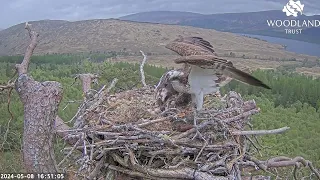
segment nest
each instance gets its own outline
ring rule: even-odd
[[[199,180],[226,179],[239,180],[247,178],[252,179],[252,171],[262,170],[277,177],[279,172],[276,168],[293,166],[292,175],[293,179],[297,179],[300,166],[308,166],[311,171],[310,177],[316,177],[320,180],[320,174],[313,166],[311,162],[301,157],[290,158],[282,156],[273,158],[263,161],[259,160],[254,157],[262,148],[255,136],[260,135],[281,133],[289,129],[289,127],[270,130],[253,130],[250,121],[252,115],[259,113],[259,109],[254,100],[244,101],[240,94],[232,91],[223,97],[215,95],[205,96],[204,109],[196,112],[190,104],[190,97],[185,94],[174,94],[168,99],[167,104],[159,104],[155,97],[155,88],[146,85],[142,88],[111,94],[110,91],[117,81],[113,81],[109,88],[103,87],[98,92],[93,90],[85,91],[85,99],[72,119],[75,125],[73,129],[62,131],[66,136],[66,141],[73,146],[62,149],[66,155],[57,166],[71,173],[72,179],[115,179],[120,180],[125,179],[190,179]],[[254,179],[270,179],[270,177],[259,176]]]
[[[67,138],[72,138],[77,140],[74,146],[65,148],[67,156],[64,158],[78,163],[72,167],[77,169],[77,176],[91,179],[109,176],[119,176],[119,172],[135,178],[154,179],[224,179],[240,176],[239,162],[244,161],[247,145],[245,138],[233,134],[246,128],[250,116],[259,112],[254,101],[244,101],[238,93],[232,91],[222,99],[211,96],[205,98],[205,110],[195,113],[189,104],[185,106],[175,106],[174,99],[170,100],[164,111],[160,110],[155,100],[153,86],[131,90],[114,94],[109,94],[110,89],[102,89],[93,96],[85,101],[74,118],[76,122],[74,129],[70,130]],[[193,124],[194,118],[197,123],[196,129]],[[82,152],[77,154],[76,149]]]

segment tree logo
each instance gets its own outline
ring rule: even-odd
[[[289,0],[289,1],[284,7],[282,11],[286,13],[287,16],[292,16],[297,17],[299,12],[302,15],[304,7],[304,4],[301,4],[300,0],[296,1],[292,0]]]

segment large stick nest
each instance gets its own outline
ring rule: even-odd
[[[194,113],[189,105],[182,107],[177,107],[170,101],[165,110],[161,111],[154,99],[154,87],[145,87],[140,89],[136,89],[114,94],[109,94],[110,89],[104,88],[88,99],[81,105],[78,112],[74,118],[76,120],[74,129],[70,130],[68,138],[78,139],[74,146],[64,149],[67,155],[63,162],[68,158],[77,163],[77,176],[88,178],[114,176],[116,171],[135,178],[154,179],[240,179],[242,170],[248,167],[258,169],[267,170],[269,161],[259,161],[249,155],[249,144],[254,142],[248,137],[240,134],[248,127],[250,116],[259,112],[254,100],[244,101],[238,93],[230,92],[222,99],[211,96],[206,97],[204,111]],[[275,159],[276,162],[292,161],[286,157],[285,159]],[[198,123],[197,128],[194,128],[193,123],[195,117]],[[76,149],[82,152],[77,154]]]
[[[209,107],[215,105],[218,99],[214,97],[208,97],[205,105],[209,110],[197,113],[198,128],[201,138],[195,137],[196,129],[192,126],[194,114],[190,105],[183,107],[171,107],[175,105],[169,104],[165,111],[161,112],[154,98],[154,89],[151,87],[144,88],[131,90],[111,95],[97,96],[86,100],[76,117],[75,129],[70,132],[70,137],[80,137],[77,148],[82,149],[83,153],[88,155],[91,166],[100,161],[112,164],[109,159],[103,158],[107,155],[113,158],[113,165],[123,168],[132,172],[136,171],[145,177],[180,178],[201,179],[213,176],[220,176],[225,177],[234,173],[235,169],[233,167],[238,157],[243,150],[242,138],[234,137],[231,133],[236,130],[243,129],[248,120],[248,116],[259,111],[256,106],[254,101],[243,102],[241,96],[234,92],[230,92],[226,98],[225,104],[226,108],[217,109]],[[87,149],[83,147],[84,139]]]

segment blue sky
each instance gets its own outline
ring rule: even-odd
[[[33,20],[52,19],[68,20],[72,21],[79,20],[101,18],[115,18],[134,13],[146,11],[158,11],[162,10],[195,12],[199,13],[208,14],[232,12],[247,12],[267,10],[281,10],[288,0],[207,0],[1,0],[0,13],[0,28],[6,28],[14,25],[20,23]],[[320,14],[320,0],[301,0],[301,3],[305,5],[304,13],[308,15],[315,14]]]

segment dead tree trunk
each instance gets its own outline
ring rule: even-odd
[[[38,33],[31,31],[29,23],[25,25],[31,39],[31,42],[27,49],[22,63],[15,66],[19,76],[15,84],[15,88],[19,95],[24,107],[24,122],[23,145],[23,158],[25,170],[28,172],[48,172],[53,173],[58,171],[56,164],[54,153],[53,142],[54,133],[53,132],[55,125],[55,121],[59,104],[62,98],[62,88],[60,83],[47,81],[45,82],[37,82],[31,77],[27,75],[27,72],[31,56],[37,44]]]

